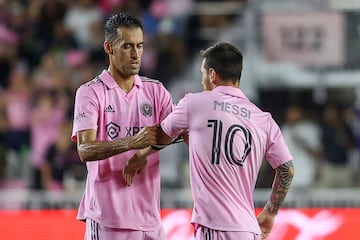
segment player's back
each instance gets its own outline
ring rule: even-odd
[[[253,192],[259,170],[267,148],[273,122],[270,114],[262,111],[247,99],[240,89],[229,87],[217,87],[212,91],[208,91],[190,95],[187,108],[190,136],[190,151],[191,181],[194,197],[195,208],[198,213],[193,215],[193,221],[206,226],[226,231],[249,231],[260,233],[254,213],[253,200]],[[198,216],[208,216],[207,219],[202,219]]]

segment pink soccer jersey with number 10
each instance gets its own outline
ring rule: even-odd
[[[257,177],[262,162],[265,157],[273,168],[275,168],[292,159],[278,126],[272,118],[270,114],[262,111],[247,99],[240,89],[220,86],[211,91],[206,91],[194,94],[187,94],[179,103],[171,114],[161,124],[163,131],[174,138],[180,130],[189,129],[190,173],[190,180],[194,203],[192,223],[223,231],[246,231],[261,234],[254,211],[253,194]]]
[[[90,218],[105,226],[117,228],[134,229],[146,231],[158,230],[161,225],[160,216],[160,183],[159,154],[155,153],[148,157],[148,164],[144,171],[138,175],[131,186],[126,186],[122,177],[122,170],[125,164],[134,154],[134,149],[103,160],[87,162],[88,173],[85,192],[81,201],[78,214],[78,219]],[[81,86],[77,91],[76,96],[72,140],[76,141],[77,132],[88,129],[96,129],[98,141],[111,141],[135,135],[143,127],[158,124],[173,110],[173,104],[170,94],[160,82],[142,77],[136,75],[134,86],[129,93],[125,93],[118,85],[107,71],[103,71],[99,77]]]

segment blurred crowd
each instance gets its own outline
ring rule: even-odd
[[[90,80],[108,65],[107,58],[103,51],[103,26],[107,18],[115,12],[129,12],[140,17],[143,23],[146,45],[143,56],[141,74],[161,80],[166,86],[170,85],[173,77],[181,73],[186,62],[197,48],[207,41],[195,34],[196,30],[204,27],[225,26],[232,18],[225,14],[209,18],[206,14],[192,15],[193,4],[203,1],[183,0],[81,0],[77,1],[63,0],[0,0],[0,182],[0,188],[62,189],[82,184],[86,174],[85,166],[80,163],[74,143],[70,142],[74,94],[79,85]]]
[[[76,151],[76,146],[70,140],[72,124],[74,94],[77,87],[97,75],[108,64],[106,56],[103,51],[103,25],[107,17],[117,12],[130,12],[140,17],[144,23],[145,43],[141,74],[158,79],[169,88],[177,75],[184,73],[187,62],[213,39],[209,36],[214,28],[225,28],[236,16],[229,14],[207,14],[203,8],[197,8],[197,14],[193,14],[194,4],[204,2],[199,0],[83,0],[76,1],[64,0],[0,0],[0,189],[19,188],[42,189],[53,189],[76,188],[83,184],[86,174],[86,168],[80,161]],[[359,113],[354,105],[346,108],[333,104],[327,104],[315,118],[309,117],[301,105],[291,105],[283,112],[284,120],[281,124],[285,138],[295,159],[296,174],[294,180],[294,185],[300,188],[315,187],[360,187],[359,168],[360,160],[358,152],[360,147]],[[273,171],[265,163],[257,187],[268,187],[272,184]],[[187,187],[186,170],[179,175],[179,166],[168,166],[178,173],[175,183],[167,185],[173,187]],[[182,148],[180,166],[186,166],[186,152]],[[230,0],[218,2],[246,2]]]
[[[353,105],[345,106],[337,102],[329,101],[320,107],[311,109],[307,108],[300,103],[291,103],[283,110],[283,119],[276,119],[281,122],[281,127],[284,138],[287,143],[294,158],[295,176],[294,175],[292,186],[294,190],[304,190],[315,187],[324,188],[343,188],[360,187],[360,176],[359,172],[360,157],[359,153],[360,147],[360,111]],[[271,179],[273,176],[273,170],[265,163],[263,167],[264,174],[259,178],[258,187],[267,187],[271,186]]]

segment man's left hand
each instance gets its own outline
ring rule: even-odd
[[[135,175],[139,174],[143,171],[146,166],[147,162],[147,160],[144,156],[144,158],[140,158],[136,152],[131,159],[126,163],[123,169],[123,178],[127,185],[128,186],[130,186],[133,182]]]

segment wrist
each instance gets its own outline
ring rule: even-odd
[[[152,145],[150,146],[153,151],[159,151],[165,147],[166,146],[160,145]]]
[[[135,152],[136,157],[140,159],[144,157],[141,151],[142,150],[139,150]]]

